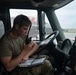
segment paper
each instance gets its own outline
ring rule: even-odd
[[[38,59],[33,58],[29,58],[28,60],[23,63],[18,64],[19,67],[28,67],[38,65],[43,63],[46,58],[44,57],[40,58],[36,58]]]

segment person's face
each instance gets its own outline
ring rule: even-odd
[[[28,26],[23,26],[19,28],[18,29],[18,35],[22,37],[25,37],[27,34],[29,30],[30,25]]]

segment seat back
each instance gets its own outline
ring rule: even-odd
[[[5,31],[4,26],[4,24],[2,20],[0,20],[0,39],[2,37]]]
[[[1,62],[0,60],[0,75],[8,75],[8,73],[5,69],[2,63]],[[1,43],[1,38],[0,41]]]
[[[65,39],[62,44],[61,46],[61,50],[62,50],[67,54],[69,54],[69,52],[72,46],[72,43],[70,39]]]

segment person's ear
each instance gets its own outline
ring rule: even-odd
[[[16,29],[20,28],[18,27],[17,25]]]
[[[18,29],[19,28],[17,24],[15,27],[15,29]]]

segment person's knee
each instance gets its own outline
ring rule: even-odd
[[[51,62],[49,60],[45,60],[45,63],[44,61],[45,66],[50,67],[52,70],[53,68]]]
[[[43,62],[41,69],[42,67],[41,71],[42,69],[42,74],[45,75],[53,75],[54,71],[53,73],[53,69],[52,65],[49,60],[45,60],[44,64]]]

